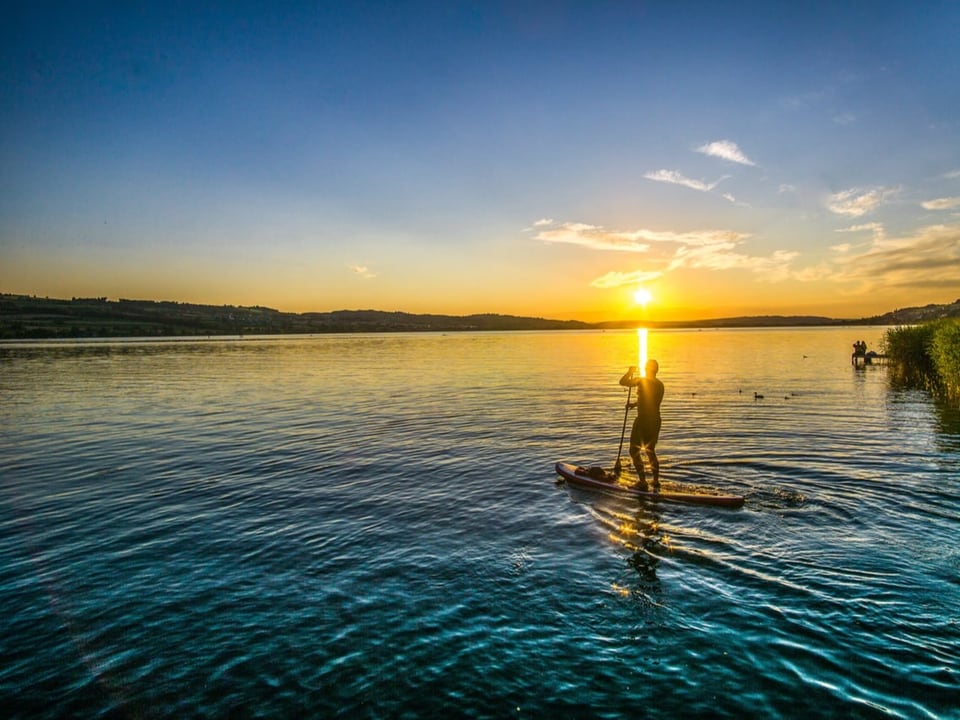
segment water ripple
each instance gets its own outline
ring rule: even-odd
[[[889,389],[882,370],[854,371],[847,365],[845,331],[663,333],[650,337],[667,387],[661,448],[665,485],[691,490],[739,492],[748,498],[742,510],[650,505],[556,486],[551,468],[557,460],[613,465],[622,428],[624,394],[610,365],[634,363],[636,337],[629,333],[351,336],[1,348],[0,609],[8,620],[1,636],[0,696],[12,717],[113,716],[320,716],[625,717],[652,707],[663,717],[951,717],[960,669],[960,557],[953,541],[960,514],[960,447],[951,418],[924,394]]]

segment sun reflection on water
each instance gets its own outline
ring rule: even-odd
[[[638,361],[637,366],[641,375],[645,377],[646,370],[645,368],[648,357],[648,328],[637,328],[638,344]]]

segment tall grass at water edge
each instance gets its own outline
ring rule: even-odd
[[[960,402],[960,319],[952,318],[938,320],[915,326],[893,328],[887,331],[884,348],[896,380],[908,385],[923,387],[942,395],[952,402]]]

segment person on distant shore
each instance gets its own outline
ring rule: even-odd
[[[637,375],[637,366],[631,366],[618,382],[621,386],[637,388],[636,402],[626,404],[628,410],[633,407],[637,407],[637,416],[632,426],[629,451],[638,475],[638,487],[643,490],[647,489],[642,453],[645,450],[649,462],[653,479],[653,491],[659,491],[659,461],[655,450],[661,427],[661,417],[660,408],[664,394],[664,385],[656,376],[660,367],[656,360],[650,359],[645,366],[645,376]]]

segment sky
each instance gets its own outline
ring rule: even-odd
[[[367,309],[460,315],[486,312],[579,320],[685,320],[775,314],[860,318],[910,306],[960,299],[960,2],[570,2],[386,2],[30,2],[7,5],[0,45],[0,292],[62,298],[102,297],[270,307],[291,312]]]

